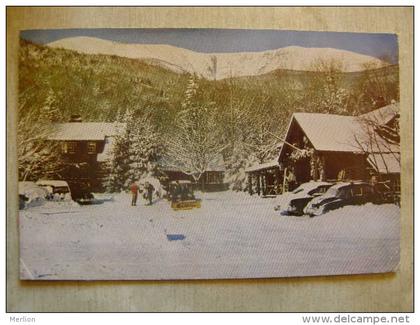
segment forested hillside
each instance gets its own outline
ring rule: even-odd
[[[72,114],[80,114],[84,121],[122,121],[129,111],[133,119],[144,120],[145,114],[158,136],[159,146],[165,148],[168,139],[183,133],[178,128],[189,123],[180,123],[180,119],[187,118],[185,112],[193,115],[202,108],[207,114],[199,116],[212,126],[197,123],[205,130],[211,130],[211,135],[217,139],[228,169],[227,174],[234,182],[243,169],[251,163],[267,161],[275,156],[279,139],[272,135],[282,136],[293,112],[299,111],[344,114],[357,114],[377,108],[399,99],[398,65],[377,69],[373,66],[367,66],[367,71],[346,73],[341,72],[339,62],[315,62],[317,72],[278,70],[265,75],[217,80],[206,80],[187,74],[179,74],[149,62],[113,56],[83,54],[68,50],[50,48],[21,40],[19,75],[19,141],[24,142],[38,132],[40,138],[48,132],[48,122],[68,121]],[[22,146],[19,153],[22,158],[29,149]],[[33,125],[40,127],[35,131]]]

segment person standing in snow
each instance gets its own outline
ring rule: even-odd
[[[153,193],[154,189],[153,185],[148,182],[145,183],[145,188],[147,196],[146,199],[148,199],[149,203],[149,205],[152,205]]]
[[[131,206],[136,206],[137,198],[139,190],[139,188],[135,181],[133,182],[130,187],[130,190],[132,194],[132,199]]]

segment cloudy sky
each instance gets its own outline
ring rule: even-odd
[[[188,49],[199,52],[211,53],[230,52],[262,51],[290,46],[317,47],[327,47],[347,50],[380,58],[385,56],[391,58],[393,63],[398,62],[398,43],[397,36],[392,34],[352,33],[330,32],[312,32],[268,30],[210,29],[66,29],[64,30],[29,30],[21,32],[21,37],[36,43],[44,44],[67,37],[87,36],[126,43],[161,44],[167,44]]]

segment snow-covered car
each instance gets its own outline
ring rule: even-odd
[[[18,183],[19,195],[19,208],[22,209],[29,205],[37,205],[42,203],[48,196],[48,191],[45,189],[37,185],[36,183],[28,181],[23,181]]]
[[[369,202],[378,203],[380,200],[372,185],[364,182],[341,182],[343,183],[338,183],[331,187],[322,195],[315,198],[309,202],[303,212],[312,216],[318,216],[335,209],[350,205],[361,205]]]
[[[62,180],[39,180],[35,183],[39,186],[46,189],[48,192],[49,199],[51,199],[55,201],[59,201],[64,200],[68,201],[72,199],[71,194],[70,188],[67,182]]]
[[[281,203],[277,205],[274,209],[277,211],[281,211],[281,215],[303,215],[303,211],[306,205],[315,197],[321,195],[327,191],[333,184],[333,183],[324,182],[320,181],[313,181],[301,184],[298,188],[291,192],[283,194],[281,197]]]

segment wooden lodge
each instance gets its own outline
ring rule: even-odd
[[[82,122],[79,118],[73,117],[70,123],[55,123],[53,131],[49,137],[50,141],[58,142],[61,150],[61,154],[65,167],[57,178],[64,179],[70,184],[74,183],[78,186],[85,186],[89,188],[93,191],[104,191],[104,180],[108,172],[105,163],[110,157],[112,151],[113,139],[121,129],[126,126],[122,123]]]
[[[400,157],[399,138],[391,139],[385,137],[380,133],[392,129],[398,121],[399,115],[399,104],[395,103],[366,114],[358,116],[346,116],[330,114],[310,113],[297,113],[293,114],[284,139],[284,144],[280,150],[278,162],[285,175],[292,173],[298,185],[311,180],[335,181],[340,180],[368,180],[374,175],[378,176],[382,181],[390,181],[394,187],[399,187],[400,169]]]

